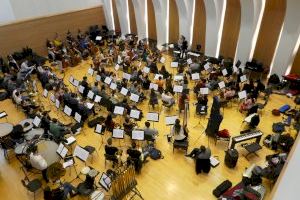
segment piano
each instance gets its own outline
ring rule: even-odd
[[[235,145],[236,144],[240,142],[243,142],[251,139],[255,139],[256,137],[256,143],[259,143],[263,134],[262,132],[258,130],[255,130],[238,136],[232,137],[230,148],[230,149],[234,149]]]

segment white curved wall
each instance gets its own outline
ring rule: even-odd
[[[104,12],[106,21],[106,25],[109,30],[115,30],[114,19],[113,13],[112,0],[102,0],[103,2]]]
[[[209,56],[218,57],[219,55],[219,50],[220,46],[223,27],[223,23],[225,14],[226,4],[226,0],[204,0],[205,7],[206,13],[206,28],[205,49],[205,54]]]
[[[116,1],[116,5],[119,18],[118,20],[119,20],[121,28],[122,35],[124,35],[130,33],[130,22],[129,15],[128,0],[114,0]]]
[[[161,45],[165,43],[168,43],[169,32],[168,25],[169,22],[168,17],[169,17],[168,12],[169,6],[169,0],[152,0],[155,12],[156,25],[157,37],[157,47],[161,49]]]
[[[148,33],[147,12],[147,0],[132,0],[133,6],[134,6],[136,23],[137,25],[137,30],[139,39],[147,38],[148,37]]]
[[[252,60],[253,55],[257,39],[257,35],[259,31],[261,21],[264,9],[264,5],[265,0],[240,0],[241,4],[241,23],[239,35],[236,52],[235,58],[235,62],[239,59],[244,65],[247,61]]]
[[[285,16],[283,28],[281,34],[276,52],[275,52],[273,60],[271,64],[271,69],[269,74],[271,74],[275,73],[279,75],[284,75],[289,68],[292,64],[294,59],[297,52],[297,47],[299,47],[300,24],[299,22],[300,16],[300,11],[299,13],[300,5],[299,0],[288,0],[287,3],[286,14]]]

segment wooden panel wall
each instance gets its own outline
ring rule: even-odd
[[[234,59],[235,54],[239,35],[241,19],[241,7],[240,0],[227,0],[226,11],[225,15],[224,22],[222,37],[220,49],[220,55],[225,56],[223,57],[227,58],[229,57]]]
[[[155,40],[157,39],[156,26],[156,21],[154,7],[152,0],[147,0],[148,16],[148,37],[151,39],[155,39]]]
[[[130,25],[131,33],[137,34],[137,28],[135,14],[134,7],[132,1],[133,0],[128,0],[129,13],[130,21]]]
[[[113,14],[114,17],[115,31],[121,31],[120,22],[118,14],[115,0],[112,0]]]
[[[73,33],[77,33],[77,30],[80,29],[83,31],[88,29],[92,25],[105,25],[105,19],[103,7],[97,7],[83,10],[66,13],[57,15],[44,17],[15,23],[2,26],[0,26],[0,55],[5,56],[16,51],[20,51],[23,47],[28,46],[41,55],[47,55],[46,40],[47,39],[53,40],[56,32],[62,37],[65,37],[66,32],[69,30]]]
[[[177,43],[179,38],[179,17],[176,2],[175,0],[169,0],[170,5],[169,6],[169,43]]]
[[[295,73],[300,75],[300,48],[298,48],[298,51],[296,55],[292,66],[291,73]]]
[[[197,47],[195,46],[199,44],[202,46],[201,51],[202,52],[206,51],[205,50],[205,43],[206,25],[206,16],[205,5],[203,0],[196,0],[195,11],[194,22],[193,35],[192,48],[194,49]]]
[[[267,0],[266,3],[261,25],[255,50],[253,58],[259,61],[260,62],[262,62],[265,68],[269,68],[271,62],[275,51],[276,46],[279,36],[282,25],[284,20],[286,8],[286,0]]]

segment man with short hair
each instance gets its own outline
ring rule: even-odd
[[[158,135],[158,130],[153,128],[150,128],[150,122],[146,121],[145,124],[144,132],[145,136],[146,139],[146,137],[149,138],[153,138],[150,140],[154,141]]]

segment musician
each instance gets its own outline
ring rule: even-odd
[[[178,142],[182,142],[187,140],[187,138],[184,132],[184,127],[180,124],[180,120],[178,119],[176,119],[174,124],[171,130],[170,136],[173,137],[174,141]]]
[[[128,156],[127,160],[129,163],[133,163],[135,168],[136,172],[139,173],[142,167],[142,163],[145,162],[146,162],[147,157],[149,156],[149,152],[147,151],[144,152],[139,149],[138,150],[135,142],[132,142],[132,146],[127,151]]]
[[[186,100],[189,101],[189,98],[187,94],[183,92],[179,97],[178,105],[179,109],[180,112],[185,109],[185,102]]]
[[[12,131],[9,135],[13,141],[18,143],[22,143],[24,139],[24,131],[22,125],[18,124],[14,126]]]
[[[239,110],[242,114],[243,111],[247,111],[254,105],[255,101],[249,94],[247,97],[241,105]]]
[[[110,112],[107,116],[105,121],[104,122],[105,125],[107,130],[110,132],[112,132],[115,127],[116,124],[115,123],[112,118],[112,114]]]
[[[155,105],[158,105],[158,98],[156,93],[153,88],[152,88],[150,92],[150,96],[149,103],[152,107],[154,110]]]
[[[143,130],[145,135],[145,137],[151,138],[152,141],[154,141],[158,135],[158,130],[153,128],[150,128],[150,122],[146,121],[145,124],[145,126]]]
[[[77,194],[77,190],[74,186],[67,182],[66,182],[62,184],[60,180],[58,180],[51,184],[51,186],[52,187],[48,186],[44,189],[44,199],[47,200],[67,200],[69,195],[71,198],[76,196]]]
[[[29,147],[27,151],[29,155],[29,161],[32,167],[34,168],[42,171],[43,178],[48,182],[47,171],[47,169],[48,165],[46,161],[38,152],[37,146],[35,145],[30,147]]]
[[[170,107],[175,104],[175,100],[174,98],[169,92],[165,91],[162,93],[161,99],[162,97],[162,102],[166,104],[167,107]]]
[[[179,45],[181,49],[180,58],[183,58],[185,54],[188,47],[188,42],[187,42],[185,37],[182,35],[181,36],[178,43],[179,43]]]
[[[131,135],[132,129],[133,131],[134,126],[136,126],[136,124],[131,121],[129,117],[126,117],[124,122],[123,124],[124,130],[126,134]]]
[[[201,145],[200,148],[194,148],[190,154],[185,155],[186,157],[190,157],[194,159],[195,159],[196,163],[195,169],[197,174],[201,173],[202,171],[206,173],[208,173],[210,170],[210,162],[211,152],[210,148],[206,148],[205,146]]]
[[[49,130],[50,132],[53,136],[55,141],[58,143],[64,140],[64,138],[63,140],[65,134],[67,133],[67,129],[63,126],[60,124],[59,123],[57,119],[53,118],[52,122],[50,123]]]
[[[87,78],[88,77],[84,76],[82,82],[81,80],[81,84],[84,88],[84,90],[82,96],[86,98],[90,87],[89,86],[88,81],[87,83]]]
[[[224,96],[225,99],[228,100],[232,99],[236,94],[236,91],[233,86],[227,89],[225,89]]]
[[[121,162],[121,160],[122,150],[120,150],[116,147],[112,145],[112,138],[108,138],[107,141],[107,145],[105,145],[105,154],[106,154],[110,156],[110,160],[114,161],[113,162],[113,166],[114,168],[115,164],[117,164]]]
[[[93,87],[91,88],[92,92],[96,95],[99,95],[100,92],[98,86],[98,82],[95,82]]]
[[[158,90],[161,94],[163,92],[164,88],[165,81],[163,80],[161,76],[159,76],[158,81],[157,79],[155,83],[158,85]]]
[[[165,65],[163,65],[160,70],[159,73],[159,74],[163,75],[163,78],[166,79],[170,76],[170,73],[166,70]]]
[[[14,101],[17,105],[21,105],[22,101],[23,101],[22,96],[21,96],[19,91],[16,89],[15,89],[12,94],[12,97]]]

